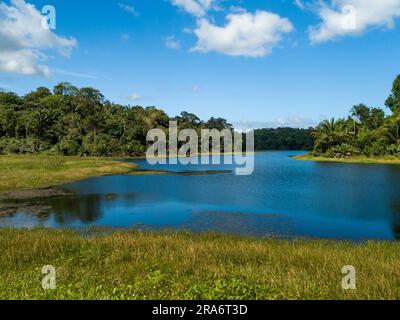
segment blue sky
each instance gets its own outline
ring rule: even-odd
[[[13,8],[27,5],[23,0],[3,1],[0,13],[3,23],[0,33],[0,87],[23,94],[41,86],[53,87],[58,82],[67,81],[79,86],[91,86],[100,89],[108,99],[118,103],[145,106],[156,105],[174,116],[184,110],[195,113],[203,119],[213,116],[221,116],[234,123],[243,121],[263,125],[308,126],[326,117],[346,115],[353,105],[361,102],[381,108],[389,93],[393,79],[400,73],[400,32],[397,26],[400,15],[400,0],[338,0],[334,2],[281,0],[110,0],[106,1],[84,0],[27,1],[40,11],[44,5],[52,4],[56,10],[56,29],[43,34],[39,30],[31,35],[23,28],[34,22],[35,12],[19,13],[17,23],[10,18]],[[344,18],[356,17],[356,24],[343,30],[336,23]],[[348,5],[355,10],[354,14],[343,10]],[[10,46],[6,45],[11,40],[17,45]],[[24,24],[24,19],[31,21]]]

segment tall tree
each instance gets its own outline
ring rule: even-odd
[[[388,97],[385,103],[386,107],[387,107],[394,113],[399,113],[400,111],[400,75],[398,75],[393,84],[392,89],[391,95]]]

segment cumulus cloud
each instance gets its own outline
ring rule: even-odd
[[[180,49],[181,45],[180,41],[175,38],[175,36],[169,36],[165,38],[165,46],[170,49],[176,49],[174,50]]]
[[[309,35],[311,43],[320,43],[350,35],[359,35],[372,28],[393,28],[395,25],[395,19],[400,16],[400,0],[333,0],[328,4],[325,2],[320,2],[317,10],[318,14],[322,21],[319,25],[313,26],[310,29]]]
[[[227,24],[221,27],[213,24],[204,18],[199,19],[197,29],[193,30],[198,39],[197,43],[191,51],[208,52],[212,51],[232,56],[261,57],[270,54],[273,48],[277,46],[282,39],[283,34],[292,32],[294,29],[292,24],[287,18],[283,18],[276,14],[265,11],[257,11],[253,14],[245,11],[227,15]]]
[[[195,16],[200,17],[204,16],[207,12],[212,6],[214,1],[216,0],[171,0],[171,3],[176,6]]]
[[[66,38],[58,36],[48,28],[42,26],[43,17],[39,11],[32,5],[22,0],[12,0],[10,6],[4,3],[0,3],[0,72],[16,73],[27,75],[48,75],[50,72],[48,67],[39,62],[46,58],[45,50],[57,50],[62,56],[68,56],[73,48],[78,44],[74,38]]]

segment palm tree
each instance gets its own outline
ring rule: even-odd
[[[316,130],[312,134],[316,141],[316,150],[324,153],[330,149],[331,147],[339,145],[346,141],[349,135],[346,129],[346,122],[342,119],[336,120],[333,118],[330,120],[326,120],[321,123],[317,126]]]
[[[370,108],[363,104],[358,104],[360,105],[355,105],[351,110],[351,116],[355,118],[361,124],[363,124],[367,122],[370,116]]]
[[[397,116],[390,117],[385,124],[383,128],[383,133],[389,140],[392,144],[400,145],[400,115],[395,115]]]

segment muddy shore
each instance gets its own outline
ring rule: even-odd
[[[73,193],[59,187],[50,187],[52,188],[33,189],[17,191],[2,193],[4,194],[0,194],[0,216],[9,216],[14,214],[19,211],[25,212],[29,214],[39,214],[47,212],[51,208],[48,206],[37,204],[33,204],[31,200],[42,198],[40,199],[52,197],[69,196],[73,195]]]

